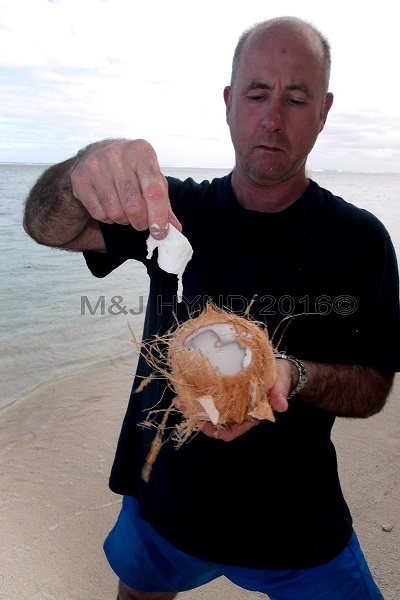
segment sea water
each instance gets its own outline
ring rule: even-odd
[[[42,383],[101,366],[107,367],[118,361],[132,362],[132,377],[135,369],[134,350],[130,329],[140,339],[147,299],[148,279],[143,265],[130,260],[104,279],[97,279],[90,274],[80,253],[61,251],[36,244],[22,229],[22,218],[24,201],[29,190],[46,166],[27,164],[0,164],[0,407],[22,398]],[[392,237],[398,256],[400,256],[400,213],[398,209],[400,186],[400,174],[329,172],[309,172],[315,181],[351,202],[376,214],[387,227]],[[199,181],[225,175],[230,169],[164,168],[164,173],[183,179],[190,176]]]

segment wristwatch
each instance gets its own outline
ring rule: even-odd
[[[308,376],[307,371],[303,363],[301,363],[298,359],[293,356],[281,353],[276,353],[275,356],[276,359],[283,359],[288,361],[295,365],[298,371],[299,380],[297,384],[290,394],[288,396],[288,400],[293,396],[301,391],[306,385],[308,380]]]

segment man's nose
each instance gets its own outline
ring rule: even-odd
[[[283,108],[282,103],[280,99],[271,97],[264,105],[264,113],[262,123],[266,130],[271,131],[283,130],[284,126]]]

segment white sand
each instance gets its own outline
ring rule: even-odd
[[[0,487],[1,493],[0,516],[0,600],[116,600],[116,579],[103,556],[102,544],[119,511],[120,498],[108,491],[108,476],[131,385],[134,365],[117,362],[109,368],[49,383],[39,388],[27,398],[0,412]],[[371,568],[386,600],[400,600],[400,413],[399,409],[400,385],[398,381],[386,408],[381,414],[364,421],[339,421],[335,428],[335,440],[338,451],[343,486],[354,516],[355,526]],[[189,600],[265,598],[262,594],[243,591],[223,578],[205,586],[182,594],[180,598]],[[382,530],[383,522],[393,526],[390,532]]]

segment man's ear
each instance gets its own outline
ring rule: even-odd
[[[223,95],[226,108],[226,119],[229,125],[229,119],[228,121],[231,103],[230,97],[231,99],[231,87],[227,85],[224,89]]]
[[[334,98],[333,94],[329,92],[326,95],[325,99],[322,113],[321,118],[320,132],[322,131],[325,125],[326,121],[329,111],[332,106]]]

